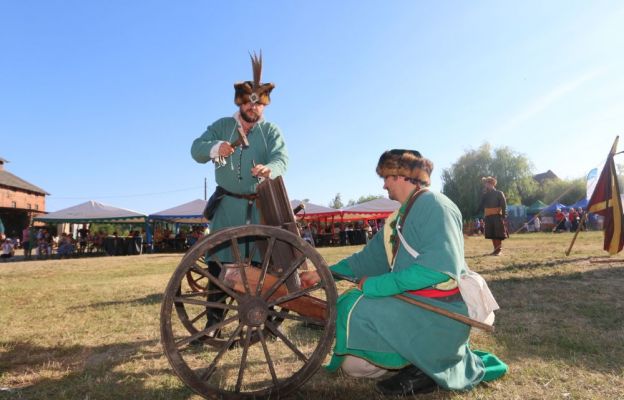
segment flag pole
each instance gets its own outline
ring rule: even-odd
[[[577,227],[577,229],[573,238],[569,246],[569,247],[565,253],[566,256],[569,256],[570,253],[577,237],[581,229],[587,218],[588,213],[589,212],[585,211],[582,218]]]

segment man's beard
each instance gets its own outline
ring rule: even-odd
[[[250,123],[255,123],[259,121],[261,117],[261,114],[257,112],[251,111],[249,112],[251,113],[247,113],[241,109],[240,112],[241,117],[245,122]]]

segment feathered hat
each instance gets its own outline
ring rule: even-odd
[[[487,177],[482,177],[481,180],[484,183],[489,183],[493,185],[494,186],[496,186],[497,182],[497,180],[495,177],[491,176],[485,176]]]
[[[253,72],[253,81],[238,82],[234,84],[235,92],[235,104],[239,106],[248,102],[257,103],[264,105],[268,105],[270,102],[270,93],[275,86],[273,83],[261,83],[262,67],[262,53],[258,56],[254,51],[254,55],[250,54]]]
[[[430,176],[433,169],[433,163],[429,160],[423,157],[417,150],[393,149],[384,152],[380,158],[376,170],[377,174],[381,177],[394,176],[401,176],[417,180],[426,185],[430,185]]]

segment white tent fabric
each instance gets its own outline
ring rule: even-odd
[[[344,208],[340,211],[342,211],[343,220],[372,219],[385,218],[400,207],[400,202],[388,199],[389,198],[379,198]]]
[[[197,199],[153,214],[151,214],[147,217],[151,220],[163,220],[171,222],[193,224],[204,224],[208,222],[203,215],[203,211],[207,203],[206,200]]]
[[[297,214],[297,218],[311,219],[315,219],[340,215],[340,210],[311,203],[305,203],[305,208]],[[302,203],[301,201],[297,200],[291,200],[290,203],[292,209],[294,209]]]
[[[146,215],[138,212],[103,204],[92,200],[74,206],[34,218],[34,221],[50,223],[63,223],[65,222],[76,223],[107,222],[116,223],[143,223],[146,219]]]

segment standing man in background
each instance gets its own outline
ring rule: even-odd
[[[198,138],[194,140],[191,149],[191,154],[194,160],[200,163],[212,161],[215,165],[215,178],[217,187],[209,202],[207,210],[211,233],[224,228],[249,224],[258,224],[261,220],[255,203],[257,186],[261,178],[275,178],[285,173],[288,163],[287,149],[280,130],[277,125],[263,119],[264,108],[270,103],[270,94],[275,85],[271,83],[261,83],[262,55],[251,55],[253,74],[253,81],[234,83],[235,93],[234,103],[240,108],[232,117],[225,117],[217,120]],[[209,309],[207,327],[221,320],[222,313],[214,309]],[[221,270],[216,263],[209,261],[209,272],[217,277]],[[210,295],[208,301],[218,301],[222,294]],[[220,260],[229,262],[230,253],[224,254]]]
[[[507,206],[505,197],[503,192],[496,189],[497,181],[495,177],[489,176],[481,178],[485,186],[479,207],[479,211],[483,210],[484,216],[484,235],[486,239],[491,239],[493,244],[494,249],[491,255],[499,256],[502,252],[502,241],[509,237],[505,222],[507,215]]]

